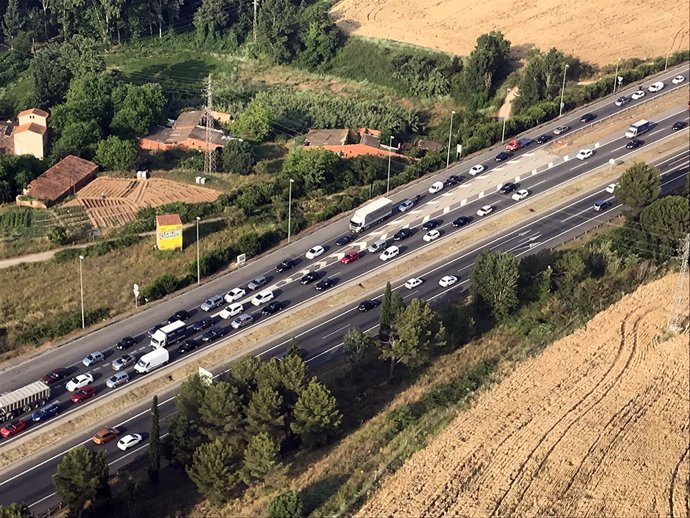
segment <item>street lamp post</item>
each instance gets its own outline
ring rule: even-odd
[[[294,182],[294,180],[290,178],[289,183],[289,197],[288,218],[288,225],[287,240],[288,244],[290,242],[291,234],[291,206],[292,198],[291,193],[292,189],[292,185]]]
[[[561,94],[560,103],[559,117],[563,115],[562,114],[564,106],[563,97],[564,99],[564,88],[565,86],[567,69],[569,68],[569,64],[565,64],[563,78]]]
[[[449,166],[450,155],[450,151],[452,132],[453,122],[453,118],[455,114],[455,111],[452,111],[451,114],[450,126],[449,131],[448,147],[447,154],[447,161],[446,168],[450,167]]]
[[[199,223],[201,218],[198,215],[196,218],[196,238],[197,272],[197,284],[200,284],[200,255],[199,232]]]
[[[81,312],[82,328],[85,328],[84,299],[83,282],[83,271],[82,264],[84,259],[84,255],[80,255],[79,258],[80,285]]]
[[[392,146],[393,136],[390,136],[389,141],[389,150],[388,161],[387,182],[387,189],[386,194],[388,197],[388,195],[390,188],[390,180],[391,160]]]
[[[614,80],[613,93],[615,93],[618,82],[618,72],[620,60],[620,58],[618,58],[615,71]]]
[[[501,141],[502,145],[504,143],[505,137],[506,124],[507,118],[506,119],[504,116],[503,121],[502,137]]]

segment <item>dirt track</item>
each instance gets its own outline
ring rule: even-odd
[[[429,447],[413,456],[357,514],[361,517],[521,516],[634,517],[672,516],[688,518],[690,493],[688,349],[688,333],[662,342],[658,336],[666,318],[677,276],[672,275],[641,288],[589,322],[586,327],[552,345],[538,357],[523,362],[497,386],[480,395],[472,408],[458,417]]]

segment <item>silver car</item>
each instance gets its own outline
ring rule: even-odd
[[[203,311],[207,312],[220,306],[224,303],[224,295],[214,295],[202,303],[200,307]]]
[[[86,356],[82,361],[84,366],[88,367],[103,360],[105,358],[102,352],[96,351]]]
[[[121,371],[110,377],[106,382],[106,386],[111,389],[115,388],[128,382],[129,380],[129,374],[125,371]]]
[[[111,364],[112,368],[117,371],[121,370],[129,366],[134,364],[136,361],[136,357],[131,354],[125,354],[119,358],[115,359]]]
[[[255,290],[264,285],[268,282],[265,276],[258,276],[252,280],[248,283],[247,288],[250,290]]]
[[[246,326],[252,323],[254,319],[251,315],[247,314],[243,314],[232,321],[231,325],[233,329],[238,329]]]

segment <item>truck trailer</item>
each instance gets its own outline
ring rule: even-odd
[[[151,337],[150,345],[155,348],[166,347],[184,338],[188,335],[188,331],[186,325],[183,321],[179,320],[162,327],[153,333]]]
[[[134,368],[135,371],[140,374],[144,374],[150,372],[155,369],[168,363],[169,359],[169,353],[166,348],[160,347],[162,348],[157,348],[150,352],[142,356],[136,364]]]
[[[380,222],[392,214],[393,202],[389,199],[384,197],[369,203],[360,209],[356,210],[350,221],[349,227],[351,231],[359,233]]]
[[[650,125],[649,121],[645,120],[640,120],[629,127],[624,136],[631,139],[636,137],[646,132],[650,129]]]
[[[45,383],[41,381],[37,381],[18,389],[7,393],[0,394],[0,421],[4,421],[13,419],[17,416],[35,409],[43,405],[49,400],[51,391],[49,386]]]

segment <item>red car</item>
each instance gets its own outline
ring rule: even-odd
[[[361,257],[359,251],[354,250],[350,250],[352,251],[347,252],[343,258],[342,257],[341,262],[344,264],[348,264],[357,260]]]
[[[74,403],[79,403],[84,401],[90,398],[96,394],[96,390],[92,386],[88,385],[76,390],[72,395],[70,399]]]
[[[51,385],[63,379],[67,376],[69,371],[65,368],[57,368],[45,375],[41,380],[46,384]]]
[[[26,428],[26,422],[22,420],[17,420],[9,423],[4,426],[0,431],[0,433],[4,438],[8,438],[22,431]]]

